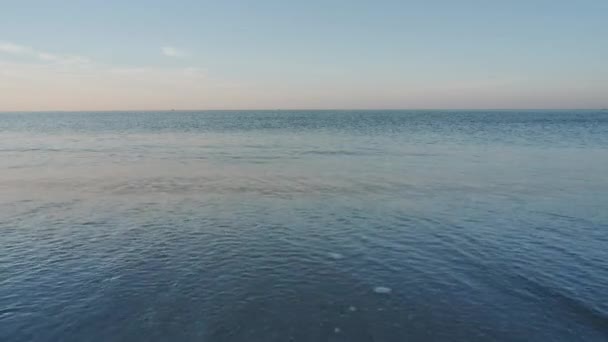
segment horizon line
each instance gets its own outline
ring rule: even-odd
[[[222,108],[215,109],[211,108],[205,109],[110,109],[106,110],[102,109],[73,109],[67,110],[57,109],[41,110],[0,110],[0,113],[43,113],[47,112],[62,113],[92,112],[96,113],[128,112],[140,112],[144,111],[151,112],[186,112],[223,111],[227,112],[244,111],[519,111],[547,110],[554,111],[566,111],[570,110],[585,111],[608,111],[608,106],[597,108],[552,108],[548,107],[528,108],[250,108],[246,109],[240,108]]]

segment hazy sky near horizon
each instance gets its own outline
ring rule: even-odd
[[[608,108],[608,0],[558,1],[554,0],[370,1],[89,1],[0,1],[0,111],[27,110],[240,109],[275,108]]]

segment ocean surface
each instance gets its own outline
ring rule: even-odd
[[[162,112],[0,113],[0,341],[240,341],[244,342],[303,341],[608,341],[608,111],[178,111]]]

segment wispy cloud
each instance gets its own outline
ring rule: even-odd
[[[178,67],[147,65],[127,65],[111,64],[77,55],[53,53],[26,46],[13,43],[0,42],[0,110],[35,110],[64,109],[69,110],[92,109],[189,108],[208,107],[210,102],[223,98],[227,102],[229,94],[223,89],[229,88],[225,81],[209,78],[206,69],[191,65]],[[38,94],[34,99],[31,94]]]
[[[170,57],[183,57],[187,56],[187,53],[184,51],[180,49],[173,47],[169,46],[165,46],[161,48],[163,55]]]
[[[44,62],[52,62],[62,64],[86,64],[91,62],[88,58],[78,55],[60,54],[56,54],[44,51],[37,50],[31,47],[17,44],[10,42],[0,42],[0,53],[23,56],[37,59]]]
[[[0,52],[4,53],[15,54],[20,54],[27,53],[31,52],[31,49],[27,47],[22,46],[9,42],[1,42],[0,40]]]

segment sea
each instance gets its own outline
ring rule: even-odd
[[[267,110],[263,111],[173,111],[0,113],[0,341],[179,341],[238,342],[343,341],[356,342],[449,341],[608,341],[608,111],[595,110],[474,110],[401,110],[315,111]]]

